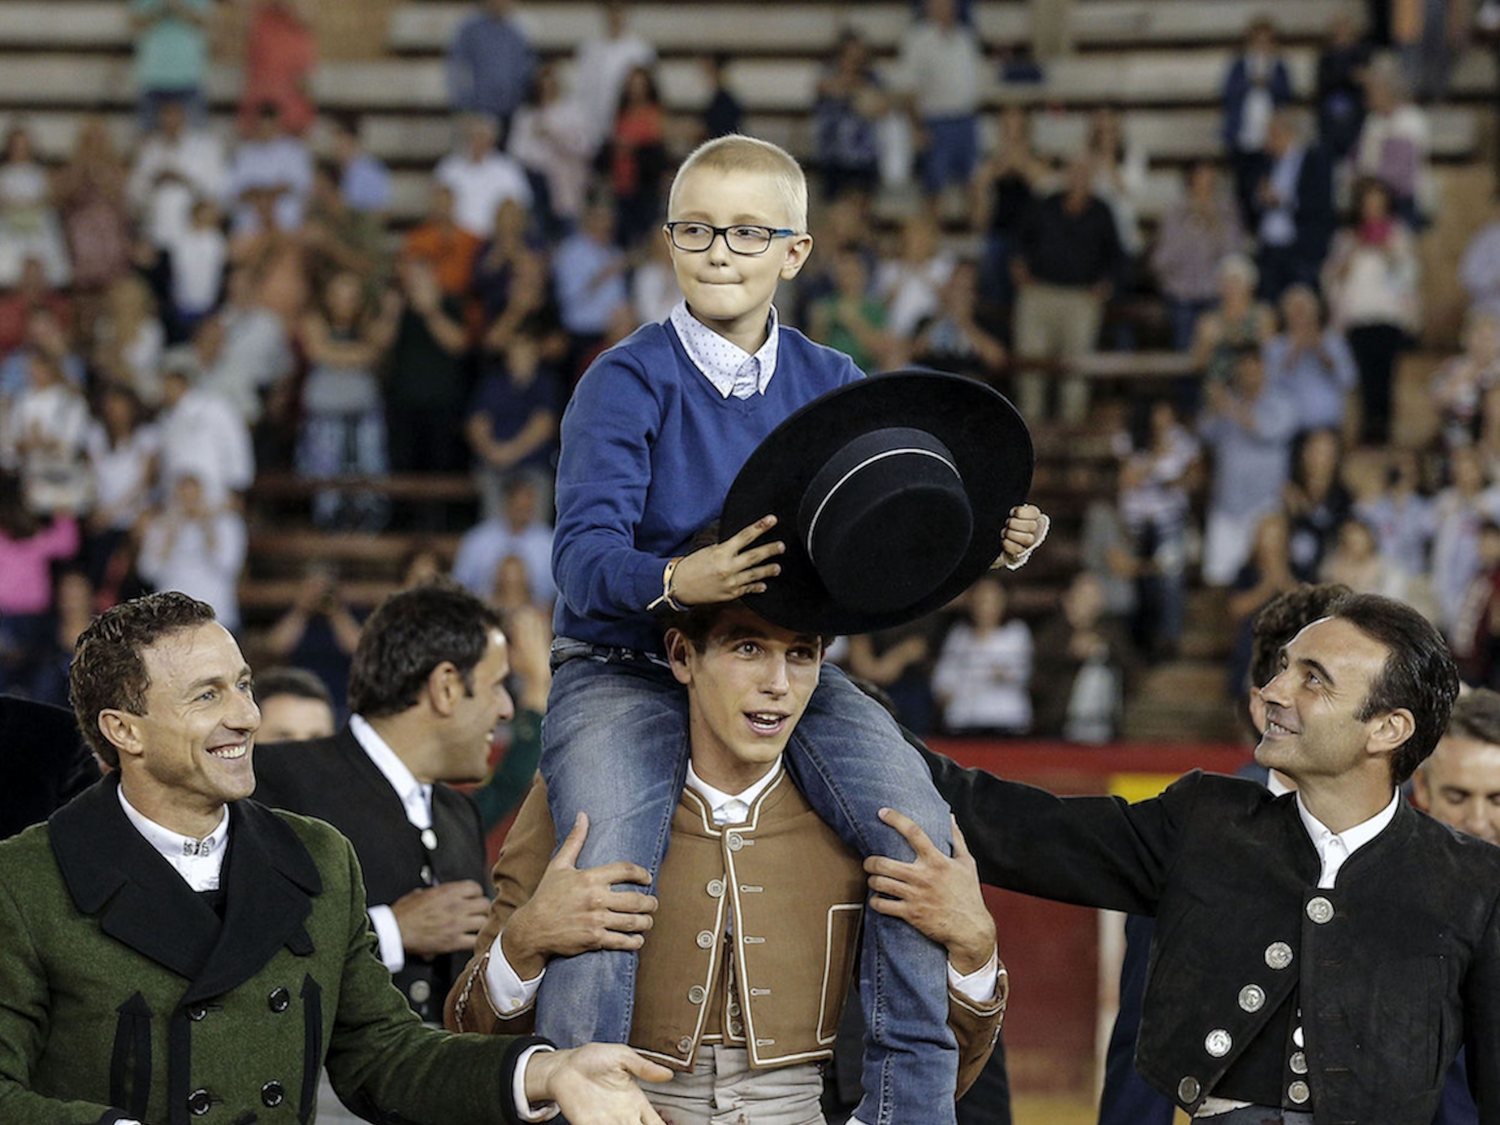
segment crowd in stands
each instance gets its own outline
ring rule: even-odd
[[[1391,448],[1394,372],[1423,327],[1418,240],[1439,206],[1430,163],[1430,113],[1450,67],[1422,37],[1397,53],[1344,16],[1329,29],[1312,90],[1294,90],[1271,18],[1255,20],[1223,79],[1222,156],[1185,169],[1179,197],[1149,232],[1143,227],[1148,159],[1120,108],[1097,109],[1077,149],[1056,160],[1039,153],[1023,96],[988,109],[998,67],[963,3],[923,0],[888,66],[851,29],[826,59],[810,121],[816,253],[778,314],[871,372],[923,363],[991,382],[1013,397],[1035,429],[1118,426],[1113,493],[1084,514],[1080,571],[1034,632],[989,580],[938,620],[842,644],[839,659],[890,695],[911,727],[1105,740],[1119,735],[1121,704],[1136,666],[1180,651],[1190,576],[1230,591],[1229,612],[1244,635],[1255,610],[1293,582],[1325,580],[1409,598],[1439,621],[1476,682],[1500,683],[1500,217],[1476,235],[1458,268],[1471,302],[1461,348],[1435,374],[1441,437],[1421,451]],[[409,576],[447,570],[472,591],[519,613],[551,602],[549,518],[559,416],[590,359],[678,302],[660,231],[673,161],[697,141],[744,125],[725,55],[704,58],[709,99],[693,114],[663,106],[654,46],[633,29],[627,3],[605,2],[604,33],[578,45],[571,69],[541,57],[527,36],[520,0],[483,0],[458,27],[446,59],[454,145],[431,171],[426,213],[411,227],[393,219],[392,173],[364,147],[361,119],[320,111],[311,99],[318,52],[312,25],[294,0],[258,0],[246,35],[243,91],[231,131],[209,123],[205,95],[213,0],[133,0],[139,115],[134,143],[120,146],[102,120],[85,120],[63,165],[44,167],[26,119],[12,120],[0,151],[0,664],[0,689],[58,699],[67,649],[88,614],[142,588],[177,588],[209,601],[232,628],[248,549],[246,494],[261,471],[293,472],[314,485],[307,517],[323,532],[463,532],[455,558],[429,547],[403,567]],[[267,652],[320,674],[339,705],[359,623],[335,568],[319,564],[263,640]],[[1193,374],[1128,417],[1112,414],[1072,365],[1085,352],[1151,346],[1190,355]],[[474,474],[479,522],[455,527],[445,511],[403,516],[377,486],[350,489],[332,478],[393,473]],[[1355,446],[1377,466],[1357,482],[1342,472]],[[1161,312],[1152,326],[1125,314],[1143,296]]]

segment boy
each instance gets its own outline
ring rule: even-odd
[[[775,522],[768,516],[719,544],[686,553],[695,531],[717,519],[730,484],[751,452],[786,417],[816,397],[862,377],[849,358],[779,327],[772,303],[778,280],[795,278],[810,254],[804,176],[793,157],[769,143],[734,134],[705,143],[685,160],[671,188],[666,236],[683,301],[664,323],[647,325],[596,360],[581,380],[563,419],[553,563],[560,595],[555,612],[554,678],[545,728],[542,765],[554,824],[568,826],[586,811],[592,828],[578,863],[587,867],[624,860],[657,872],[686,774],[687,706],[661,652],[660,631],[648,611],[731,601],[759,591],[777,574],[781,543],[750,547]],[[859,854],[911,854],[901,837],[877,820],[879,807],[900,806],[947,852],[949,817],[924,768],[886,713],[829,665],[787,749],[788,768],[813,809]],[[945,951],[902,921],[868,913],[860,984],[869,1028],[859,1121],[871,1125],[952,1124],[957,1054],[947,1026]],[[539,1031],[563,1045],[598,1038],[625,1042],[631,1023],[636,961],[628,951],[600,951],[552,963],[537,1006]],[[1005,533],[1007,554],[1019,555],[1045,534],[1034,509],[1020,509]],[[789,718],[775,709],[746,709],[739,718],[754,737],[776,737]]]

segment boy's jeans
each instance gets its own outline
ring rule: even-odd
[[[685,781],[687,760],[687,695],[663,664],[639,653],[559,639],[553,653],[555,671],[543,733],[542,769],[558,834],[566,835],[580,810],[589,814],[589,835],[577,864],[581,868],[626,859],[656,872],[666,851],[671,819]],[[944,852],[950,851],[949,809],[936,792],[925,764],[887,713],[831,664],[824,664],[820,683],[787,747],[787,766],[812,808],[860,855],[883,854],[910,861],[914,854],[902,837],[877,819],[877,809],[890,806],[911,816]],[[947,953],[903,921],[866,910],[859,987],[867,1016],[862,1102],[855,1116],[867,1125],[953,1125],[957,1048],[947,1025]],[[543,981],[537,1007],[538,1032],[565,1048],[593,1041],[626,1042],[632,1018],[636,957],[626,952],[602,951],[552,961]]]

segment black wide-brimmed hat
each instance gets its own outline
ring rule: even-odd
[[[760,541],[785,541],[780,574],[767,580],[766,592],[745,596],[744,605],[783,628],[831,634],[862,633],[901,625],[940,608],[979,578],[1000,554],[1002,530],[1012,507],[1025,501],[1034,468],[1033,444],[1023,418],[1001,394],[972,379],[934,371],[905,370],[858,381],[821,396],[784,420],[752,453],[729,490],[721,518],[721,535],[726,538],[769,513],[779,521]]]

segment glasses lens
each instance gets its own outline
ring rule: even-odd
[[[769,246],[771,238],[770,232],[767,228],[758,226],[736,226],[729,229],[726,237],[730,249],[736,253],[749,255],[760,254]]]
[[[697,252],[705,250],[713,240],[714,234],[712,227],[699,223],[676,223],[671,226],[672,240],[678,249],[690,252]]]

